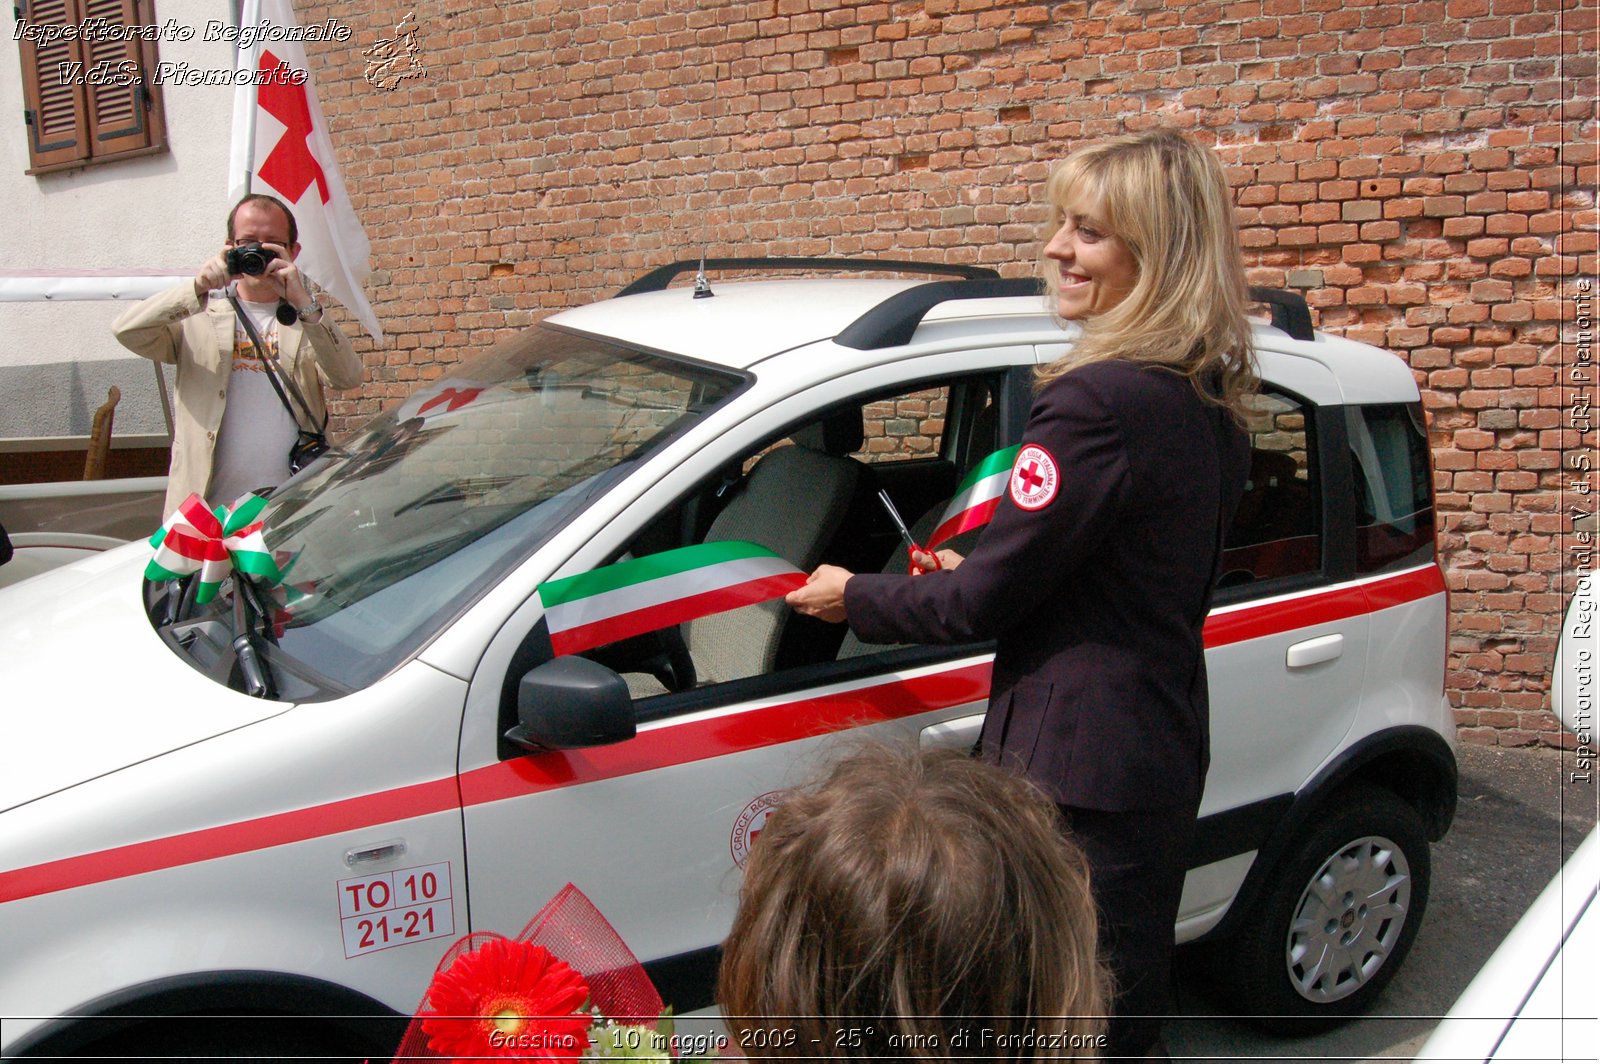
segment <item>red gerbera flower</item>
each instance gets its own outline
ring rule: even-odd
[[[432,1052],[461,1061],[485,1057],[508,1057],[565,1061],[577,1060],[589,1046],[588,1030],[594,1018],[578,1011],[590,997],[588,985],[576,971],[542,947],[516,940],[494,939],[462,955],[434,979],[427,996],[429,1011],[422,1016],[422,1030]]]

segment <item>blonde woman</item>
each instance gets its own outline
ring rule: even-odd
[[[870,746],[841,761],[823,781],[790,795],[767,821],[749,860],[734,926],[725,944],[718,995],[733,1041],[752,1059],[795,1059],[961,1061],[1097,1059],[1103,1050],[1106,976],[1096,956],[1096,919],[1084,856],[1064,837],[1059,815],[1048,798],[1024,780],[950,750],[929,753]]]
[[[945,643],[994,638],[997,648],[981,757],[1023,773],[1058,801],[1091,863],[1104,943],[1117,987],[1107,1056],[1166,1058],[1159,1027],[1169,1004],[1172,933],[1208,758],[1208,699],[1201,633],[1220,563],[1222,537],[1243,492],[1250,450],[1238,414],[1255,381],[1243,272],[1229,193],[1217,157],[1177,134],[1160,131],[1107,140],[1073,152],[1046,184],[1054,225],[1044,251],[1046,278],[1060,317],[1081,327],[1068,355],[1044,369],[1005,499],[968,558],[943,553],[943,570],[919,577],[853,573],[825,565],[787,599],[798,611],[850,624],[863,641]]]

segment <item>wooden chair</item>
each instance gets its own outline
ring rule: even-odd
[[[96,480],[105,478],[108,455],[110,447],[115,408],[121,397],[120,390],[114,385],[109,388],[107,401],[98,408],[93,416],[82,480]]]

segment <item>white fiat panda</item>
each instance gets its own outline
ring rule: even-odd
[[[749,846],[782,793],[857,736],[969,747],[984,713],[993,647],[869,646],[782,608],[781,589],[823,560],[864,571],[905,567],[905,551],[876,493],[886,491],[922,543],[1007,460],[1027,417],[1033,370],[1072,344],[1032,284],[973,269],[875,261],[758,259],[706,261],[695,286],[671,284],[692,262],[645,275],[615,298],[564,312],[455,367],[274,493],[260,520],[282,581],[225,578],[209,599],[197,579],[146,581],[151,545],[131,544],[0,592],[0,1045],[5,1055],[388,1055],[446,947],[472,929],[512,932],[569,880],[613,922],[679,1012],[706,1006]],[[1250,420],[1253,464],[1207,629],[1214,753],[1177,935],[1214,944],[1242,1011],[1276,1023],[1327,1022],[1364,1008],[1401,963],[1428,901],[1430,844],[1448,829],[1456,801],[1452,717],[1444,694],[1446,591],[1436,559],[1428,446],[1416,383],[1397,357],[1313,331],[1299,297],[1260,291],[1275,319],[1256,333],[1265,384]],[[883,278],[914,271],[958,276],[933,283]],[[772,278],[801,268],[829,278]]]

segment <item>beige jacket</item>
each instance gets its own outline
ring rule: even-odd
[[[129,307],[113,324],[115,339],[141,357],[176,366],[175,434],[164,513],[170,514],[192,492],[204,494],[211,478],[215,440],[222,420],[232,368],[236,318],[231,305],[221,293],[212,293],[205,306],[196,298],[192,283],[188,282]],[[320,427],[325,416],[323,381],[337,389],[357,387],[362,381],[362,364],[347,339],[326,313],[317,324],[279,325],[279,362],[297,383]],[[212,505],[228,501],[206,499]]]

